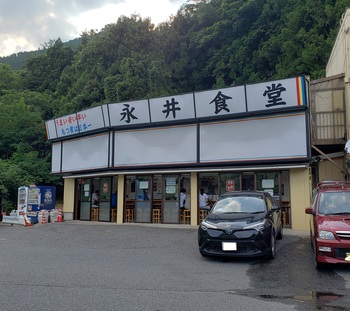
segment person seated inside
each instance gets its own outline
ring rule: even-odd
[[[186,189],[182,188],[180,191],[180,209],[182,210],[186,209]]]
[[[209,202],[209,198],[207,194],[204,192],[204,188],[200,188],[199,199],[198,197],[199,203],[199,209],[204,210],[210,210]]]

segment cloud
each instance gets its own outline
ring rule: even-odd
[[[158,23],[166,20],[171,14],[175,14],[179,8],[187,0],[24,0],[0,0],[0,56],[9,55],[18,51],[36,50],[51,40],[54,40],[60,37],[64,42],[78,37],[85,30],[96,29],[101,30],[105,25],[116,22],[121,15],[129,16],[134,13],[139,14],[143,17],[151,17],[153,23]]]

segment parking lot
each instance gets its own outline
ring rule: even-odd
[[[287,231],[283,240],[277,242],[277,257],[272,261],[261,259],[237,259],[229,260],[204,258],[199,254],[197,246],[197,228],[188,226],[122,224],[79,222],[74,221],[25,227],[0,224],[1,310],[21,310],[25,309],[46,310],[244,310],[336,310],[348,310],[349,301],[350,268],[344,267],[318,272],[313,266],[311,250],[307,236]]]

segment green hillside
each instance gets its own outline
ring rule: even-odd
[[[61,184],[61,178],[50,174],[51,160],[50,145],[46,140],[43,121],[105,103],[158,97],[162,96],[250,83],[272,79],[286,78],[302,74],[310,75],[312,80],[324,77],[326,64],[338,31],[339,21],[349,4],[348,0],[202,0],[187,2],[170,21],[155,27],[150,19],[143,19],[136,15],[120,17],[116,23],[107,25],[99,32],[87,32],[73,42],[63,43],[59,38],[53,41],[44,49],[0,58],[0,165],[2,169],[0,180],[0,189],[3,193],[5,207],[14,208],[18,185],[27,184]]]

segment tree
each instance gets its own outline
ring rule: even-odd
[[[72,48],[67,46],[66,48],[59,37],[57,40],[49,43],[46,54],[30,59],[27,63],[25,67],[24,81],[28,89],[35,91],[46,91],[55,92],[63,70],[72,62],[74,56],[74,52]]]
[[[43,155],[45,154],[44,147],[46,139],[45,136],[45,130],[41,116],[40,110],[25,104],[25,100],[22,96],[17,102],[13,102],[11,105],[5,104],[0,102],[0,158],[5,159],[11,158],[13,153],[17,150],[19,144],[25,144],[31,149],[35,149]]]
[[[21,89],[20,77],[18,72],[11,69],[12,68],[8,65],[2,64],[0,62],[0,78],[1,76],[0,83],[0,96],[4,95],[7,90],[16,89]]]

